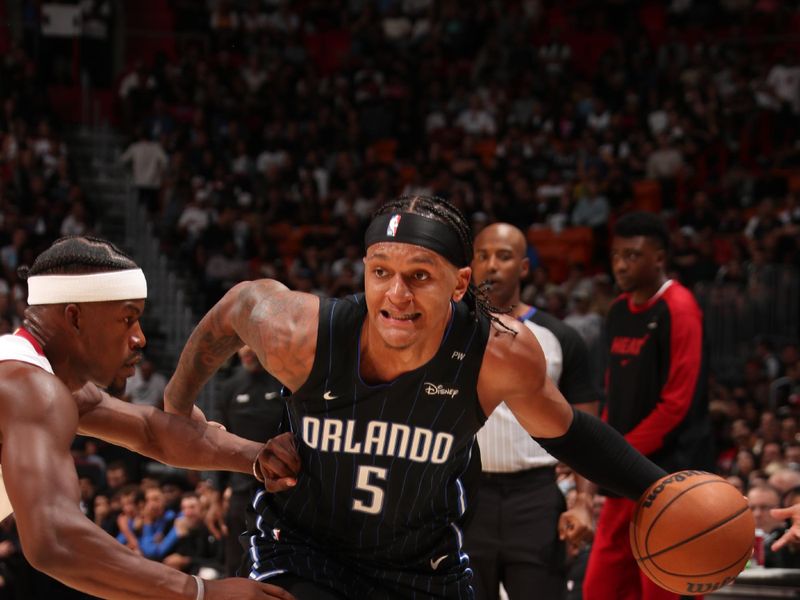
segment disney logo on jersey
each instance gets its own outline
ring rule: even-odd
[[[423,388],[426,394],[430,396],[446,396],[455,397],[459,393],[459,389],[455,388],[447,388],[440,384],[436,384],[428,382],[424,382],[424,388]]]

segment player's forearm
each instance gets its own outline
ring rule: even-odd
[[[598,486],[575,471],[574,475],[575,479],[575,484],[577,495],[577,501],[590,509],[592,508],[594,496],[598,490]],[[599,409],[599,402],[592,402],[590,403],[580,403],[573,405],[576,409],[581,410],[595,417],[598,417]]]
[[[127,600],[134,598],[145,600],[193,600],[196,596],[196,582],[189,576],[159,563],[144,559],[119,543],[79,513],[74,516],[53,524],[48,535],[31,544],[23,540],[26,556],[36,568],[69,586],[97,597],[115,600]]]
[[[207,423],[165,413],[156,409],[151,410],[147,420],[149,434],[146,442],[134,450],[158,461],[174,466],[197,470],[218,470],[251,473],[253,464],[263,444],[244,439]]]
[[[189,416],[198,394],[204,385],[224,362],[244,344],[232,326],[232,313],[235,309],[241,286],[235,286],[203,317],[190,336],[182,352],[176,369],[165,390],[164,397],[165,411]]]
[[[595,418],[580,411],[575,411],[569,428],[565,434],[556,438],[534,438],[549,453],[600,486],[633,500],[637,500],[644,491],[655,481],[666,474],[661,468],[654,464],[630,446],[614,429]]]

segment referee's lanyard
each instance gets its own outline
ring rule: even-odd
[[[523,322],[530,319],[537,311],[536,307],[531,306],[527,312],[523,315],[517,318],[521,322]]]

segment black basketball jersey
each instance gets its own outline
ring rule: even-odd
[[[249,576],[262,580],[285,571],[331,586],[350,598],[470,598],[468,559],[462,550],[461,524],[469,507],[470,483],[464,479],[476,451],[475,434],[485,420],[477,398],[477,380],[489,331],[489,321],[481,315],[477,321],[463,302],[453,304],[452,315],[436,355],[426,364],[387,383],[369,385],[360,378],[360,333],[368,311],[362,295],[321,301],[316,355],[308,381],[288,399],[290,419],[304,467],[295,489],[276,495],[258,493],[253,504],[259,515],[256,532],[247,539],[253,569]]]

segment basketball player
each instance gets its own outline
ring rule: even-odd
[[[590,478],[635,499],[664,472],[632,450],[617,433],[594,418],[570,407],[546,375],[544,357],[531,330],[507,315],[491,315],[471,284],[472,237],[465,218],[451,203],[433,197],[413,196],[386,203],[366,230],[365,293],[338,300],[290,291],[278,282],[267,280],[237,284],[208,312],[191,335],[165,392],[165,409],[189,416],[198,391],[222,363],[244,343],[256,352],[263,366],[295,393],[288,399],[290,423],[297,436],[303,468],[296,487],[282,494],[257,494],[252,503],[261,516],[249,540],[250,578],[278,583],[302,599],[471,598],[469,559],[462,550],[462,524],[471,499],[471,483],[466,475],[475,449],[475,433],[502,400],[525,428],[550,452]]]
[[[713,455],[705,389],[706,378],[703,345],[702,313],[690,291],[676,281],[668,280],[665,274],[670,236],[662,219],[651,213],[635,212],[623,216],[616,222],[611,248],[611,262],[615,278],[623,293],[611,306],[607,319],[607,335],[609,342],[609,364],[607,372],[607,401],[604,417],[633,447],[670,472],[689,468],[713,471]],[[659,587],[641,572],[631,551],[628,530],[635,503],[613,495],[607,498],[600,515],[583,587],[584,600],[677,600],[678,596]]]
[[[2,467],[8,499],[13,506],[23,552],[33,566],[65,584],[95,596],[117,599],[164,599],[291,598],[284,590],[239,578],[207,582],[136,555],[85,517],[79,507],[79,483],[69,447],[76,432],[104,439],[173,465],[196,469],[223,469],[250,472],[262,445],[240,439],[206,423],[173,417],[151,407],[136,406],[114,399],[95,387],[108,385],[115,377],[132,375],[145,341],[139,322],[146,298],[146,280],[134,262],[111,244],[91,237],[61,238],[36,258],[29,272],[20,274],[28,280],[29,294],[23,329],[0,338],[0,432],[2,444]],[[282,470],[280,461],[264,465],[271,473]]]
[[[517,421],[505,403],[500,403],[477,435],[483,471],[477,493],[478,508],[465,532],[466,547],[475,575],[473,585],[478,600],[497,598],[501,581],[511,600],[529,599],[532,589],[542,598],[557,600],[565,596],[567,589],[564,545],[558,537],[577,543],[592,534],[592,496],[587,481],[579,477],[576,507],[565,513],[565,497],[556,483],[555,468],[557,461],[541,448]],[[490,302],[522,323],[534,333],[546,359],[547,374],[571,405],[597,415],[597,394],[590,382],[588,350],[579,333],[555,317],[520,301],[520,282],[529,272],[524,233],[512,225],[497,222],[486,227],[475,237],[472,273],[474,284],[485,286]]]

